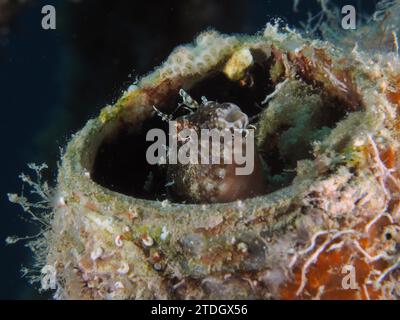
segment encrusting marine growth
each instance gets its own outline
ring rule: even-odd
[[[43,235],[33,243],[41,270],[41,284],[44,289],[55,289],[55,298],[64,299],[393,299],[400,298],[400,203],[399,150],[400,63],[396,52],[367,51],[366,40],[360,41],[358,50],[304,37],[295,31],[268,24],[263,33],[253,36],[242,35],[228,36],[211,30],[200,34],[194,43],[176,48],[164,63],[125,92],[115,105],[105,107],[97,118],[88,121],[85,127],[73,136],[63,155],[53,200],[51,218],[45,218]],[[152,128],[168,129],[163,117],[173,117],[180,126],[211,127],[225,126],[254,127],[257,158],[254,175],[234,177],[230,172],[231,168],[217,165],[150,165],[146,160],[146,132]],[[174,115],[175,110],[183,98],[185,104],[198,103],[197,112]],[[10,194],[10,199],[31,210],[25,198]],[[344,279],[354,267],[354,283],[347,287]],[[225,190],[222,186],[225,176],[233,179]],[[393,16],[387,15],[384,22],[378,20],[377,25],[394,20]],[[229,187],[246,186],[236,194]]]
[[[209,148],[211,137],[206,139],[200,139],[200,145],[194,155],[195,161],[187,164],[176,163],[168,166],[167,179],[171,184],[170,189],[180,200],[193,203],[223,203],[252,197],[262,194],[265,190],[265,183],[258,154],[255,154],[256,159],[251,159],[256,165],[249,168],[249,174],[240,175],[236,172],[242,161],[238,161],[238,154],[248,152],[246,144],[254,143],[254,139],[250,140],[245,138],[248,123],[248,117],[237,105],[230,103],[224,103],[220,104],[212,101],[208,101],[196,107],[196,111],[188,115],[176,119],[177,135],[188,129],[194,130],[196,136],[200,136],[203,129],[216,129],[231,138],[229,142],[230,152],[226,154],[228,139],[224,139],[225,144],[220,144],[214,149]],[[182,144],[198,143],[192,141],[188,142],[184,141],[178,142],[178,148]],[[232,137],[236,138],[240,134],[240,141],[235,141]],[[205,148],[206,152],[202,153],[200,148]],[[236,128],[238,135],[233,135]],[[254,155],[254,146],[252,152]]]

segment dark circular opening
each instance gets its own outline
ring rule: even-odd
[[[162,120],[156,113],[143,123],[140,132],[135,131],[126,124],[121,124],[116,133],[104,140],[98,150],[91,173],[94,181],[111,190],[134,197],[152,200],[163,200],[168,199],[174,202],[174,198],[170,193],[166,173],[166,165],[150,165],[146,159],[146,151],[153,141],[146,141],[146,134],[150,129],[157,128],[163,130],[168,138],[168,122]],[[244,81],[230,81],[223,72],[215,72],[191,88],[187,93],[194,99],[200,103],[202,97],[206,97],[210,101],[235,103],[242,111],[248,115],[251,124],[257,124],[268,105],[263,106],[262,102],[268,94],[274,92],[275,87],[267,71],[271,67],[271,61],[263,60],[265,62],[257,63],[248,70]],[[268,169],[265,175],[270,188],[267,192],[289,185],[295,175],[295,169],[298,161],[304,159],[311,158],[312,143],[316,136],[311,133],[305,138],[299,137],[298,142],[283,148],[284,138],[299,129],[299,124],[294,121],[282,121],[272,133],[268,133],[268,142],[260,145],[259,150],[262,160]],[[351,108],[341,101],[334,97],[327,96],[320,87],[308,84],[315,94],[319,94],[323,105],[323,110],[312,121],[313,130],[317,132],[325,130],[327,132],[335,127],[338,122],[343,119]],[[170,100],[168,106],[164,110],[175,117],[188,112],[183,109],[176,109],[181,99],[176,91]]]

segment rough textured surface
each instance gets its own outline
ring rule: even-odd
[[[176,119],[177,137],[186,130],[196,133],[196,138],[187,140],[183,138],[178,139],[177,145],[179,149],[184,143],[192,144],[194,152],[192,151],[190,156],[193,160],[188,164],[176,164],[168,165],[167,181],[171,184],[169,188],[176,199],[190,203],[222,203],[254,197],[265,193],[265,183],[258,153],[254,150],[250,152],[254,155],[254,164],[250,174],[244,175],[237,175],[236,170],[241,166],[235,155],[247,150],[246,141],[253,138],[250,143],[254,143],[254,133],[251,137],[248,131],[248,117],[237,105],[230,103],[224,103],[220,104],[212,101],[208,101],[198,106],[189,114]],[[208,136],[200,134],[203,129],[216,130],[217,138],[212,138],[212,133]],[[218,148],[210,149],[210,140],[219,142]],[[223,145],[219,136],[220,132],[224,133]],[[235,135],[240,137],[241,141],[234,143]]]
[[[358,299],[399,298],[399,226],[400,218],[398,194],[398,119],[400,70],[396,59],[392,56],[378,62],[355,51],[351,53],[335,49],[328,43],[304,39],[292,30],[280,34],[275,26],[268,25],[264,33],[256,36],[227,36],[211,31],[201,34],[193,44],[177,48],[162,66],[144,78],[114,105],[104,108],[98,118],[88,121],[87,125],[72,138],[63,156],[59,172],[53,220],[45,235],[47,245],[42,280],[43,287],[56,289],[56,298],[103,299],[252,299],[341,298]],[[225,90],[224,85],[243,87],[253,98],[261,89],[262,98],[257,102],[263,110],[258,120],[254,122],[267,176],[272,189],[263,196],[222,204],[190,204],[174,203],[165,198],[147,200],[113,191],[92,180],[97,153],[104,141],[112,140],[124,126],[139,134],[147,119],[155,117],[153,105],[166,114],[174,107],[180,89],[195,92],[209,83],[216,73],[224,77],[215,90]],[[357,269],[357,289],[344,290],[342,286],[342,268],[351,264]],[[258,81],[258,69],[268,76],[267,81]],[[250,101],[247,95],[242,101]]]

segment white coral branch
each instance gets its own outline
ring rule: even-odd
[[[336,232],[332,237],[328,237],[305,262],[302,268],[301,275],[301,282],[296,294],[298,297],[302,293],[307,283],[307,274],[311,265],[316,263],[321,253],[323,253],[327,246],[331,244],[335,240],[344,235],[349,234],[353,234],[358,233],[354,230],[350,229],[348,230],[344,230],[339,232],[336,230],[325,231],[321,231],[312,237],[312,244],[305,250],[302,252],[309,252],[311,248],[315,248],[315,241],[323,232],[328,233]]]
[[[396,269],[400,267],[400,258],[398,258],[398,260],[392,265],[383,271],[382,275],[377,279],[377,283],[379,284],[391,273]]]

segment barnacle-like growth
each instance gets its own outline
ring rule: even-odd
[[[51,228],[46,233],[48,244],[46,270],[56,282],[58,298],[102,299],[107,298],[137,299],[154,298],[180,299],[247,298],[277,299],[346,298],[362,299],[399,298],[399,230],[400,216],[398,167],[399,127],[398,117],[400,68],[395,56],[382,56],[378,59],[361,52],[335,48],[327,42],[306,39],[290,29],[280,33],[276,26],[268,25],[263,33],[255,36],[227,36],[211,31],[201,34],[194,43],[177,48],[160,68],[142,79],[114,105],[107,107],[72,138],[64,154],[58,177],[57,194],[62,196],[64,205],[55,207]],[[146,160],[146,151],[150,144],[145,137],[149,129],[158,128],[168,133],[168,121],[173,119],[182,127],[208,128],[234,126],[255,128],[259,174],[243,180],[233,175],[224,167],[201,165],[151,165]],[[261,186],[254,192],[231,197],[232,192],[219,193],[227,174],[232,185]],[[354,285],[344,286],[343,278],[351,266],[355,269]]]
[[[196,108],[197,110],[188,115],[178,118],[176,123],[178,136],[186,130],[192,130],[196,133],[194,141],[189,141],[178,139],[178,148],[185,144],[195,147],[192,157],[194,161],[187,163],[177,163],[168,165],[167,178],[171,193],[177,196],[181,201],[197,203],[223,203],[253,197],[265,193],[265,184],[259,154],[254,148],[254,137],[247,131],[248,117],[237,105],[230,103],[224,103],[220,104],[212,101],[207,101]],[[247,174],[238,175],[242,161],[237,157],[244,152],[251,153],[252,162]],[[251,144],[251,151],[247,150],[246,144]],[[209,130],[206,136],[203,131],[204,129]],[[218,145],[211,145],[217,141]]]

